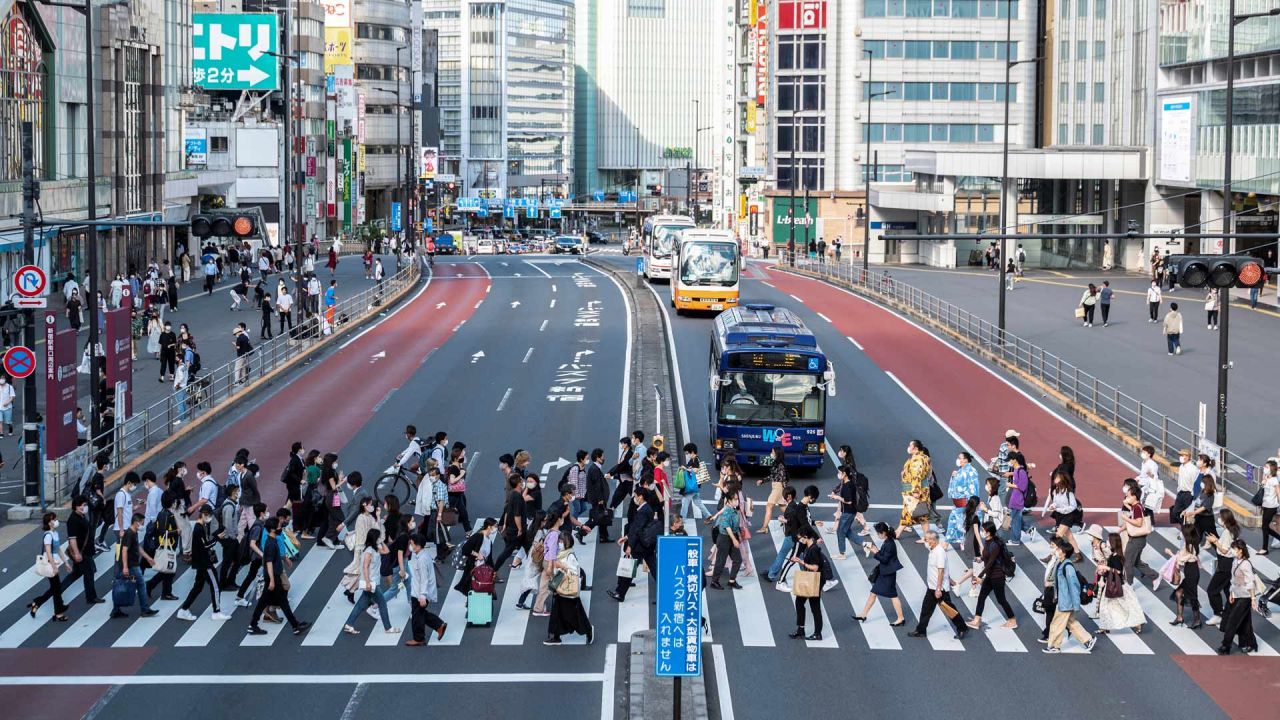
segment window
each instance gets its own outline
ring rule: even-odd
[[[818,76],[803,76],[802,107],[803,110],[815,110],[819,111],[825,109],[825,78]]]
[[[978,87],[978,97],[979,101],[990,102],[995,100],[995,83],[980,83]]]
[[[933,41],[932,45],[933,49],[932,56],[936,59],[949,58],[949,41]]]
[[[906,41],[905,55],[906,59],[929,59],[931,56],[931,45],[930,41]]]
[[[931,17],[932,13],[933,0],[905,0],[905,5],[906,17],[913,18],[926,18]]]
[[[500,107],[492,105],[473,105],[471,108],[471,119],[497,119],[500,114]]]
[[[1061,40],[1060,43],[1059,55],[1061,60],[1066,61],[1070,59],[1070,42],[1067,40]]]
[[[933,0],[933,13],[934,17],[948,17],[950,14],[950,0]]]
[[[1094,124],[1092,127],[1092,144],[1096,146],[1100,146],[1104,144],[1103,124]]]
[[[1094,17],[1098,19],[1105,19],[1107,7],[1106,0],[1095,0],[1094,9]]]
[[[1095,82],[1093,90],[1093,101],[1096,103],[1100,103],[1104,102],[1105,96],[1105,84],[1101,82]]]
[[[1087,58],[1089,50],[1088,41],[1078,40],[1076,47],[1076,60],[1083,60]]]
[[[996,51],[996,42],[992,41],[984,41],[979,42],[978,51],[979,59],[995,59]]]
[[[865,101],[874,94],[874,101],[893,100],[899,100],[903,99],[903,83],[895,82],[862,83],[863,91],[862,100]],[[886,95],[882,93],[889,93]]]
[[[863,16],[869,18],[882,17],[886,17],[886,0],[864,0],[863,5]]]
[[[886,41],[885,54],[886,58],[903,58],[904,49],[903,42],[898,40]]]
[[[1061,16],[1064,18],[1068,18],[1070,15],[1070,8],[1071,4],[1070,0],[1062,0],[1061,11]]]
[[[932,100],[949,100],[949,83],[932,83]]]
[[[954,143],[971,143],[975,141],[975,126],[972,124],[951,124],[949,127],[949,142]]]
[[[1018,0],[1003,0],[998,3],[997,17],[1004,19],[1008,17],[1011,13],[1013,18],[1016,19],[1019,17],[1018,10],[1019,7]]]
[[[883,59],[885,56],[885,41],[881,40],[863,40],[862,45],[862,50],[869,52],[872,58],[877,59]],[[779,65],[780,69],[783,66]]]
[[[1057,135],[1058,139],[1057,141],[1059,145],[1067,145],[1067,125],[1061,122],[1058,126],[1058,130]]]
[[[210,136],[210,151],[217,153],[224,153],[228,152],[228,136]]]
[[[905,82],[904,100],[909,101],[927,101],[931,100],[931,92],[929,83],[919,82]]]
[[[936,142],[946,142],[948,135],[948,125],[944,124],[931,124],[931,141]]]
[[[794,69],[796,65],[795,51],[798,38],[794,36],[784,36],[779,38],[776,49],[777,57],[777,65],[778,69]]]
[[[793,143],[792,118],[779,118],[777,126],[777,135],[776,148],[779,153],[788,153],[792,151]]]
[[[1006,87],[1002,84],[997,84],[995,88],[996,102],[1005,102],[1005,93]],[[1017,102],[1017,85],[1012,83],[1008,86],[1009,92],[1009,101],[1015,103]]]
[[[994,142],[994,125],[988,124],[981,124],[977,126],[977,142]]]
[[[868,132],[870,142],[883,142],[884,136],[884,125],[880,123],[863,124],[863,129],[862,138],[863,142],[868,142]]]
[[[950,88],[950,99],[953,101],[973,101],[977,99],[977,83],[951,83]]]
[[[1064,103],[1069,101],[1069,83],[1065,81],[1059,82],[1059,101]]]
[[[904,125],[904,141],[910,143],[925,143],[929,142],[929,135],[930,125],[922,123],[908,123]]]
[[[977,41],[953,41],[950,48],[951,59],[977,59]]]
[[[629,17],[654,18],[661,18],[665,17],[665,4],[666,0],[628,0],[627,5],[627,13]]]
[[[1077,17],[1083,18],[1088,16],[1088,0],[1077,0]]]
[[[992,18],[997,17],[998,7],[1001,3],[997,2],[997,0],[979,0],[979,17],[988,18]]]
[[[803,50],[802,65],[804,69],[825,69],[825,37],[818,38],[806,39],[803,43]]]
[[[1094,41],[1093,56],[1093,60],[1103,60],[1105,57],[1105,41],[1101,40]]]
[[[1083,103],[1086,98],[1086,83],[1082,82],[1077,82],[1075,85],[1075,101],[1078,103]]]
[[[1078,123],[1074,125],[1074,143],[1078,145],[1084,144],[1085,138],[1085,125]]]
[[[778,84],[778,94],[777,109],[780,111],[794,111],[797,109],[796,104],[796,86],[792,83],[786,81],[791,78],[781,78]]]
[[[952,0],[952,17],[961,18],[973,18],[978,16],[978,4],[977,0]]]

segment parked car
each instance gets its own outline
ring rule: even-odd
[[[586,233],[587,240],[589,244],[608,244],[608,237],[597,231],[591,230]]]

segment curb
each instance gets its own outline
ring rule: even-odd
[[[234,409],[257,390],[270,384],[302,362],[308,360],[320,350],[329,346],[330,342],[351,331],[362,328],[376,317],[378,313],[369,313],[361,322],[347,323],[336,329],[325,339],[315,342],[308,348],[290,360],[245,385],[226,400],[221,408],[201,415],[185,423],[183,427],[149,449],[130,459],[126,463],[109,474],[105,480],[106,491],[110,493],[127,472],[153,459],[187,437],[195,430],[223,416],[226,412]],[[11,522],[32,520],[39,517],[41,510],[36,506],[14,506],[7,510],[7,520]],[[382,310],[392,308],[417,287],[422,276],[420,272],[418,278],[408,284],[398,293],[383,300]],[[67,505],[48,505],[45,510],[57,513],[64,521],[71,510]]]
[[[1033,376],[1009,364],[999,356],[973,344],[966,338],[936,323],[928,316],[917,316],[898,303],[887,301],[877,295],[867,293],[858,288],[838,285],[819,275],[795,267],[785,267],[778,265],[775,269],[808,278],[850,291],[880,306],[894,310],[928,326],[931,330],[949,338],[974,355],[1002,369],[1024,384],[1036,389],[1043,395],[1084,421],[1091,427],[1104,433],[1110,438],[1119,442],[1134,452],[1138,452],[1144,444],[1095,413],[1088,410],[1059,391],[1041,382]],[[1261,527],[1261,517],[1256,507],[1227,493],[1222,501],[1236,516],[1241,525],[1251,528]],[[1157,459],[1158,463],[1167,471],[1176,476],[1177,468],[1165,459]]]

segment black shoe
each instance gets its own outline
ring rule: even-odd
[[[176,596],[171,594],[165,594],[161,596],[161,600],[172,601],[176,601],[180,599]]]
[[[354,595],[352,591],[345,591],[344,594],[349,603],[354,605],[355,603]]]
[[[804,627],[798,627],[795,631],[789,634],[788,637],[794,639],[799,639],[804,637]]]
[[[968,627],[963,627],[965,628],[958,629],[954,635],[954,639],[962,640],[966,637],[968,632]]]
[[[624,597],[619,594],[616,590],[608,590],[607,595],[616,601],[620,602],[624,602]]]
[[[743,589],[743,586],[742,586],[734,580],[730,580],[727,584],[729,588],[736,589]]]
[[[601,544],[611,544],[616,541],[614,539],[607,537],[602,537],[597,541]],[[1264,553],[1258,553],[1261,554],[1266,554]]]
[[[710,587],[716,589],[723,590],[724,588],[719,581],[713,580],[707,585]]]
[[[115,619],[128,618],[129,616],[128,614],[117,610],[113,610],[108,617]]]
[[[594,627],[593,625],[588,628],[586,635],[586,641],[588,645],[593,644],[594,636]]]
[[[815,641],[822,641],[822,634],[819,632],[815,632],[810,635],[806,637],[806,640]]]
[[[247,631],[247,635],[264,635],[268,634],[266,630],[261,628],[257,625],[250,625]]]
[[[1219,655],[1230,655],[1230,649],[1226,647],[1218,647],[1215,652]]]
[[[148,609],[140,613],[141,617],[152,617],[158,615],[160,611],[153,609]]]
[[[292,628],[293,634],[300,635],[304,633],[311,625],[308,621],[299,621],[297,625]]]
[[[87,601],[88,604],[93,605],[102,604],[106,602],[106,600],[102,598],[95,598]]]
[[[926,633],[922,632],[918,630],[914,630],[908,633],[908,637],[919,638],[926,637]]]

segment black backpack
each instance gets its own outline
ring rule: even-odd
[[[1024,494],[1024,507],[1029,508],[1039,505],[1039,500],[1037,490],[1035,485],[1028,474],[1027,490]]]
[[[869,507],[869,481],[867,477],[860,472],[855,471],[854,483],[855,493],[855,508],[857,512],[863,513],[867,511]]]
[[[193,356],[188,373],[193,376],[202,369],[201,358],[199,352],[193,352]]]
[[[1015,576],[1017,568],[1016,563],[1008,550],[1006,545],[1001,543],[1001,558],[1002,568],[1006,578],[1011,578]]]
[[[212,476],[207,476],[202,480],[202,484],[205,482],[210,482],[214,484],[216,488],[216,491],[213,505],[216,509],[220,509],[227,497],[227,493],[226,486],[217,482]]]

